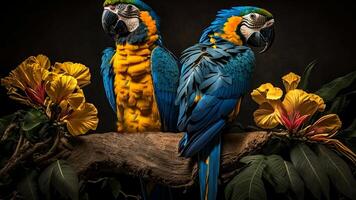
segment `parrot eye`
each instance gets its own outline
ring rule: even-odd
[[[253,12],[251,15],[250,13],[250,18],[253,20],[257,19],[256,18],[256,16]]]
[[[132,10],[133,8],[133,6],[132,5],[128,5],[127,8],[128,10]]]

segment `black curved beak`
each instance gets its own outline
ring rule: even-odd
[[[127,35],[129,32],[125,23],[121,20],[119,20],[118,16],[114,13],[108,10],[104,9],[102,16],[102,26],[105,32],[111,36],[123,35]]]
[[[256,47],[263,47],[263,49],[258,53],[263,53],[267,51],[272,45],[274,40],[275,33],[274,32],[274,28],[273,24],[272,24],[268,26],[264,28],[263,28],[258,32],[253,33],[248,39],[247,42],[250,45]]]

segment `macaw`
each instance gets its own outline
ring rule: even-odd
[[[170,52],[162,45],[162,38],[159,31],[160,23],[158,16],[150,7],[140,0],[106,0],[104,3],[104,10],[102,16],[102,25],[105,32],[115,39],[116,45],[116,49],[108,48],[104,50],[102,58],[101,71],[106,95],[110,105],[117,115],[117,131],[121,133],[156,131],[175,131],[177,122],[178,108],[174,103],[179,80],[179,63],[171,52]]]
[[[221,136],[222,131],[230,122],[234,121],[239,111],[242,96],[248,91],[255,63],[255,58],[252,49],[248,46],[258,47],[262,48],[261,53],[266,51],[272,44],[274,37],[274,20],[272,14],[264,9],[253,7],[241,6],[219,11],[216,18],[209,27],[204,30],[198,43],[184,51],[182,55],[181,62],[182,66],[176,102],[179,106],[178,127],[179,131],[184,131],[185,133],[179,144],[179,151],[181,156],[186,157],[190,157],[197,156],[199,170],[200,194],[202,200],[213,200],[217,198],[219,168],[220,164]]]

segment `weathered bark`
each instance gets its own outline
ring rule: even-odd
[[[182,134],[164,133],[138,133],[132,134],[105,133],[84,136],[80,137],[67,161],[68,160],[82,178],[93,178],[105,174],[115,174],[122,173],[135,176],[140,176],[147,179],[173,187],[188,187],[193,184],[197,175],[197,166],[194,159],[187,159],[180,157],[177,151],[177,147]],[[251,132],[238,134],[223,134],[223,143],[221,159],[221,176],[223,180],[231,177],[237,169],[239,158],[260,148],[265,144],[269,137],[268,132]]]

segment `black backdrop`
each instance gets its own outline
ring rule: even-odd
[[[300,0],[296,1],[278,0],[265,1],[267,0],[241,0],[237,1],[227,0],[186,0],[174,1],[152,0],[146,2],[154,8],[161,18],[162,29],[165,45],[178,56],[183,49],[197,42],[201,31],[208,25],[219,9],[239,5],[253,5],[265,8],[274,14],[276,21],[276,37],[274,45],[267,53],[257,56],[257,67],[253,82],[253,88],[264,82],[280,83],[280,77],[290,71],[301,74],[305,66],[314,59],[318,57],[320,63],[317,70],[312,76],[312,88],[315,89],[332,78],[345,74],[355,69],[356,64],[355,53],[356,39],[355,6],[352,5],[352,1],[312,1]],[[87,101],[95,103],[99,110],[100,124],[98,128],[99,132],[115,130],[115,117],[106,101],[102,85],[99,71],[101,52],[106,46],[113,46],[113,41],[103,33],[101,25],[102,0],[62,0],[58,1],[24,0],[2,2],[0,16],[1,28],[0,47],[0,77],[4,77],[23,60],[28,56],[42,53],[49,56],[51,60],[60,62],[69,61],[79,62],[89,66],[92,73],[92,84],[85,88]],[[19,104],[8,99],[3,88],[0,88],[0,116],[12,112],[18,108]],[[251,123],[252,113],[256,106],[247,96],[243,105],[240,120],[246,124]]]

